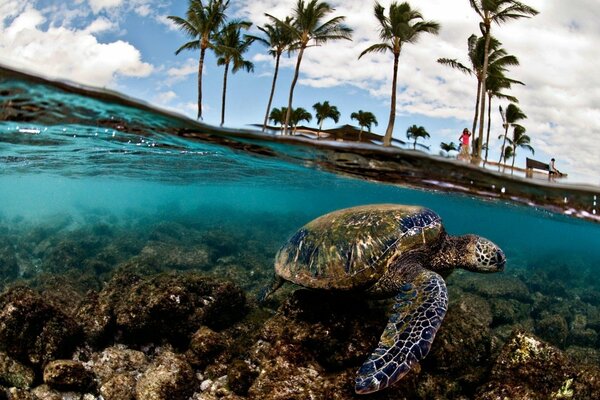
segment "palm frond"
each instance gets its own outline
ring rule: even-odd
[[[378,43],[380,44],[375,44],[371,46],[366,49],[359,55],[359,59],[364,55],[370,53],[385,53],[388,51],[393,52],[393,48],[387,43]]]
[[[449,66],[462,72],[468,75],[473,75],[473,71],[456,60],[455,59],[439,58],[437,62],[443,65]]]

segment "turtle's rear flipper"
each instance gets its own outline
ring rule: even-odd
[[[356,393],[363,394],[375,392],[391,385],[403,377],[413,365],[425,357],[429,351],[436,333],[446,313],[448,301],[446,285],[442,277],[436,273],[422,268],[412,280],[405,283],[396,297],[393,312],[381,337],[378,346],[360,368],[355,383]]]
[[[264,302],[269,296],[282,286],[285,281],[282,278],[275,274],[269,284],[262,289],[260,291],[257,297],[259,304]]]

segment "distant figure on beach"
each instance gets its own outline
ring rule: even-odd
[[[459,138],[459,154],[458,158],[461,159],[468,159],[470,151],[470,140],[471,134],[467,128],[464,128],[462,133],[460,137]]]
[[[561,176],[562,174],[555,166],[555,160],[556,159],[552,158],[549,165],[549,179],[554,180],[557,176]]]

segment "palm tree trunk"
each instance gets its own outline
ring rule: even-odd
[[[489,59],[488,55],[491,37],[490,33],[491,29],[491,26],[486,26],[486,38],[484,50],[484,61],[481,82],[481,98],[480,121],[479,132],[477,148],[477,152],[474,158],[473,163],[478,164],[481,158],[481,154],[483,138],[484,121],[484,117],[486,101],[486,79]],[[487,11],[485,15],[487,18]]]
[[[503,140],[503,144],[502,144],[500,157],[499,164],[501,163],[502,159],[504,156],[504,152],[507,136],[509,125],[510,124],[506,123],[505,132]],[[500,170],[500,167],[499,168]]]
[[[391,107],[389,120],[383,142],[384,146],[391,146],[391,141],[394,127],[396,108],[396,99],[397,77],[399,54],[394,54],[394,62],[393,79],[391,101]]]
[[[272,86],[268,103],[267,108],[266,114],[264,120],[263,127],[262,131],[264,132],[266,129],[268,118],[270,111],[275,90],[277,78],[278,76],[278,71],[280,60],[281,53],[277,53],[276,60],[275,70],[273,79]]]
[[[202,77],[204,60],[205,56],[206,48],[201,48],[200,55],[198,71],[198,106],[197,119],[202,119]]]
[[[475,138],[475,133],[477,124],[477,120],[479,115],[479,108],[481,89],[481,81],[479,80],[478,79],[477,88],[476,102],[475,109],[475,113],[471,132],[473,136],[472,139],[472,142]],[[472,152],[472,156],[475,156],[476,152],[476,150],[473,146]]]
[[[362,142],[362,137],[363,127],[361,124],[361,130],[360,128],[358,140],[359,143]]]
[[[225,117],[226,94],[227,84],[227,79],[229,63],[225,63],[224,75],[223,86],[222,103],[221,120],[221,124],[219,125],[223,126]]]
[[[300,49],[296,65],[294,77],[290,89],[287,112],[285,118],[284,135],[288,134],[288,125],[291,117],[292,109],[293,95],[294,89],[298,79],[299,74],[299,70],[303,55],[305,47],[303,45]]]
[[[491,109],[492,97],[491,93],[489,94],[488,95],[488,123],[486,141],[485,157],[484,162],[484,166],[486,165],[488,158],[489,142],[491,126]]]
[[[416,150],[417,138],[415,138],[413,145],[413,149]]]
[[[321,139],[320,138],[320,134],[322,129],[322,125],[323,125],[324,120],[325,119],[321,120],[318,131],[317,136],[317,140]]]
[[[517,146],[518,145],[514,144],[513,161],[512,160],[511,171],[511,175],[514,175],[514,166],[516,158],[516,150]]]

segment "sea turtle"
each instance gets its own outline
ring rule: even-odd
[[[387,387],[401,379],[413,365],[425,357],[429,351],[435,335],[446,313],[448,300],[444,278],[457,267],[476,272],[495,272],[503,270],[506,260],[503,251],[491,241],[475,235],[449,236],[445,231],[440,217],[434,212],[424,207],[387,204],[361,206],[335,211],[317,218],[298,230],[276,254],[274,280],[261,294],[262,301],[287,281],[312,289],[348,291],[360,291],[377,298],[396,297],[392,312],[377,347],[359,369],[355,382],[355,391],[360,394],[372,393]]]

